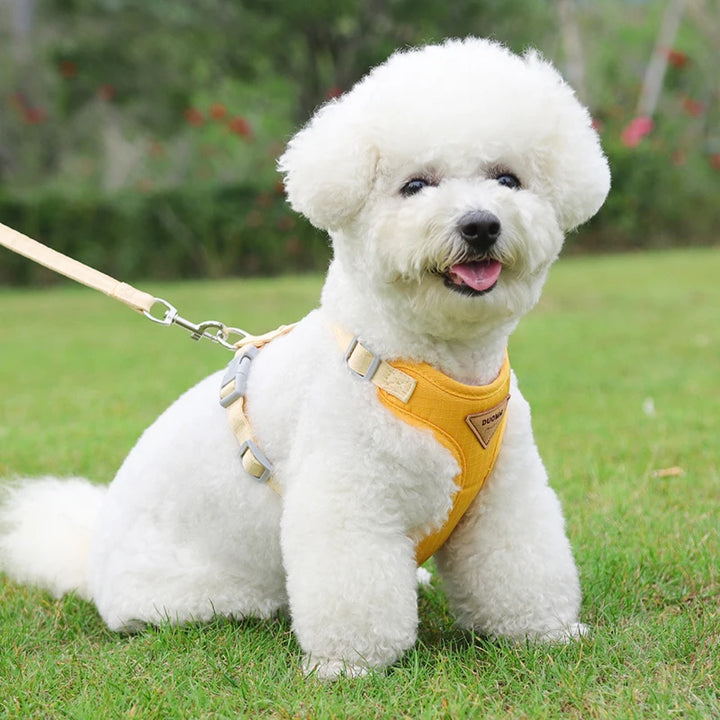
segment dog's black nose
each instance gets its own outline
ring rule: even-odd
[[[501,223],[498,217],[490,212],[482,210],[470,212],[461,218],[458,225],[461,237],[474,249],[480,251],[486,251],[496,242],[500,235],[501,231]]]

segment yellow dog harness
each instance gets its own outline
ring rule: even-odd
[[[505,427],[510,381],[510,365],[506,354],[499,376],[491,383],[484,386],[463,385],[425,363],[413,363],[400,360],[389,362],[380,359],[349,333],[336,329],[335,334],[345,353],[345,362],[352,373],[377,385],[379,401],[404,422],[420,429],[430,430],[438,442],[450,451],[461,469],[455,479],[458,489],[454,496],[450,513],[442,527],[425,536],[416,546],[416,558],[419,565],[433,555],[447,540],[489,476],[499,452]],[[284,326],[266,335],[244,339],[222,382],[219,402],[228,410],[229,422],[240,444],[240,455],[243,466],[249,474],[269,484],[278,494],[280,490],[272,477],[272,466],[257,445],[244,409],[244,391],[251,360],[262,346],[276,337],[291,330],[293,326]]]

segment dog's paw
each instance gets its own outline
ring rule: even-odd
[[[432,582],[432,573],[423,567],[418,567],[416,573],[416,577],[418,586],[430,586]]]
[[[536,638],[538,641],[550,644],[567,644],[589,636],[589,627],[582,623],[574,623],[572,624],[538,634]]]
[[[342,677],[353,678],[359,678],[368,674],[370,668],[366,665],[351,663],[345,660],[338,658],[326,658],[315,656],[305,656],[303,664],[304,672],[306,676],[313,676],[325,681],[330,681],[338,679]]]

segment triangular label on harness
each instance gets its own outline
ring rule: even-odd
[[[510,395],[507,395],[499,404],[484,412],[475,414],[471,414],[466,417],[466,422],[481,444],[483,448],[487,448],[491,441],[505,414]]]

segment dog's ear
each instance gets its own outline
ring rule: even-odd
[[[523,58],[529,71],[536,76],[538,87],[543,88],[545,102],[553,109],[552,113],[538,114],[536,124],[541,124],[544,118],[552,121],[545,130],[546,144],[552,149],[551,160],[544,168],[545,177],[549,184],[548,190],[552,196],[561,228],[565,231],[570,231],[593,217],[603,204],[610,188],[610,169],[591,116],[587,109],[577,98],[571,87],[565,82],[556,69],[536,51],[530,49]]]
[[[326,231],[340,228],[361,209],[371,191],[376,171],[378,153],[369,139],[368,132],[361,119],[363,113],[352,112],[352,98],[346,96],[322,106],[307,125],[293,137],[278,162],[278,168],[283,175],[288,199],[293,209],[307,217],[313,225]]]
[[[574,136],[567,147],[572,148],[571,152],[564,151],[556,160],[564,165],[566,174],[558,185],[557,208],[560,225],[565,232],[571,231],[584,223],[595,215],[603,204],[610,190],[611,179],[608,161],[602,150],[599,138],[588,115],[586,127],[567,134]]]

